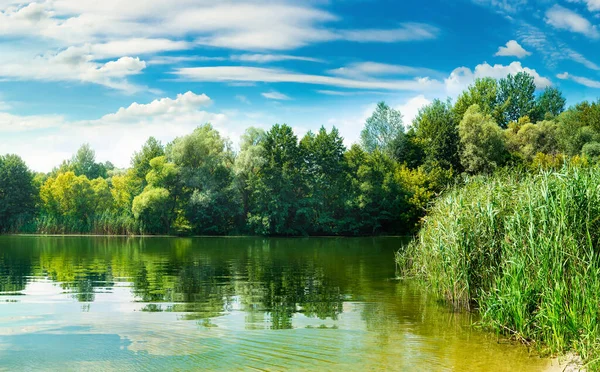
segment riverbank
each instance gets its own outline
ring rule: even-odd
[[[592,168],[573,168],[533,175],[515,172],[471,179],[463,186],[452,189],[434,205],[416,240],[396,256],[403,274],[424,278],[437,294],[445,299],[457,309],[475,309],[481,314],[481,323],[487,328],[536,348],[544,355],[563,355],[570,352],[578,354],[589,369],[599,370],[600,342],[599,309],[600,293],[600,172]]]

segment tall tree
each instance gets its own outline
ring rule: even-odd
[[[348,185],[346,176],[347,172],[344,156],[346,150],[341,136],[335,127],[329,132],[322,126],[316,135],[311,132],[307,133],[300,143],[300,147],[304,157],[303,168],[303,177],[307,186],[307,190],[304,217],[309,220],[308,225],[313,233],[330,234],[338,232],[338,221],[344,216],[345,195]]]
[[[451,169],[460,170],[460,163],[458,151],[459,147],[458,125],[456,118],[449,101],[445,102],[436,99],[429,105],[422,108],[413,123],[417,136],[422,143],[426,158],[426,165],[430,168],[434,166],[440,166],[445,169]]]
[[[254,232],[279,235],[290,235],[302,232],[303,227],[295,224],[296,214],[300,206],[300,202],[304,194],[304,187],[300,174],[302,159],[297,137],[290,126],[275,124],[266,135],[264,143],[265,164],[261,167],[259,175],[260,180],[253,192],[257,204],[251,208],[249,223]]]
[[[36,191],[33,181],[33,175],[24,162],[18,155],[7,155],[5,156],[0,156],[0,232],[12,231],[17,230],[31,219],[35,211],[35,199]]]
[[[500,79],[498,93],[498,102],[503,114],[500,117],[499,125],[503,128],[506,128],[509,122],[514,121],[516,122],[519,118],[527,116],[532,117],[535,113],[536,102],[535,99],[535,93],[536,87],[533,76],[525,72],[520,72],[515,75],[509,74],[506,78]]]
[[[397,110],[392,109],[384,102],[380,102],[371,116],[366,121],[365,126],[361,133],[361,144],[368,153],[377,150],[393,155],[397,147],[402,145],[404,134],[404,127],[401,113]]]
[[[95,151],[91,148],[89,144],[83,144],[78,150],[71,160],[70,164],[75,175],[80,176],[84,174],[90,181],[99,177],[106,178],[107,176],[107,171],[105,165],[100,163],[96,163],[95,155]]]
[[[535,108],[535,115],[534,120],[537,121],[543,120],[548,117],[549,118],[554,118],[561,114],[565,110],[566,100],[559,89],[554,87],[547,87],[537,98]]]
[[[131,159],[131,164],[134,176],[141,180],[142,188],[146,186],[146,176],[151,169],[150,162],[154,158],[165,155],[164,148],[161,142],[153,137],[149,137],[148,139],[142,147],[140,151],[134,153]]]
[[[498,114],[498,82],[492,78],[487,77],[485,78],[479,78],[462,93],[458,98],[453,110],[457,116],[457,121],[460,122],[468,109],[473,105],[477,104],[484,115],[489,115],[495,118]]]

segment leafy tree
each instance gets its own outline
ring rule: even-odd
[[[282,235],[287,235],[301,233],[305,227],[296,224],[296,215],[304,194],[304,186],[302,182],[300,171],[302,160],[297,138],[290,126],[276,124],[267,132],[264,144],[265,163],[261,168],[259,174],[260,179],[253,191],[253,198],[256,204],[250,208],[251,212],[248,221],[253,232],[260,233]]]
[[[347,171],[344,159],[345,147],[341,136],[335,126],[329,133],[322,126],[316,135],[311,132],[307,133],[300,143],[300,147],[304,157],[303,168],[303,177],[307,186],[307,191],[305,207],[303,213],[311,232],[323,234],[333,234],[338,232],[338,220],[344,216],[345,194],[348,184],[346,176]]]
[[[460,122],[468,109],[473,105],[478,105],[482,114],[491,116],[495,118],[499,115],[498,108],[498,82],[492,78],[487,77],[485,78],[479,78],[462,93],[458,98],[454,106],[454,111],[457,117],[457,122]]]
[[[265,155],[264,143],[266,136],[266,132],[260,128],[249,127],[241,137],[240,146],[240,152],[235,160],[234,167],[234,172],[235,178],[234,182],[241,197],[243,206],[243,217],[245,221],[250,211],[252,192],[259,180],[259,171],[266,162]]]
[[[546,118],[554,118],[561,114],[565,109],[566,100],[563,96],[561,91],[554,87],[547,87],[537,98],[535,108],[535,120],[538,121],[543,120]]]
[[[219,132],[208,123],[195,129],[192,134],[175,139],[167,148],[167,157],[179,167],[181,173],[180,177],[184,194],[182,200],[184,213],[196,233],[209,234],[223,234],[233,229],[235,220],[240,213],[239,206],[233,184],[233,153],[230,148],[229,142],[220,136]]]
[[[91,228],[96,209],[95,193],[88,178],[84,175],[78,176],[73,172],[69,171],[47,179],[40,189],[40,196],[44,211],[48,219],[56,222],[55,226],[59,227],[64,232],[75,231],[84,232],[88,232]]]
[[[402,146],[404,133],[404,127],[400,111],[392,109],[384,102],[380,102],[371,116],[366,121],[365,126],[360,135],[361,140],[361,144],[367,152],[371,152],[378,150],[388,153],[389,155],[393,155],[397,147]]]
[[[173,200],[168,190],[160,187],[147,186],[145,190],[139,195],[134,198],[132,205],[132,211],[135,219],[140,221],[142,225],[142,231],[153,233],[169,233],[173,218],[173,209],[172,204]]]
[[[100,163],[95,163],[95,151],[87,144],[83,144],[72,158],[70,164],[71,170],[78,176],[84,175],[90,180],[100,177],[105,178],[107,177],[107,171],[105,165]]]
[[[478,105],[473,105],[468,109],[459,125],[459,132],[461,147],[461,163],[466,171],[473,174],[480,173],[488,173],[493,171],[499,166],[501,166],[506,158],[506,150],[503,133],[501,129],[490,116],[482,113]]]
[[[586,158],[595,163],[597,163],[600,159],[600,143],[598,142],[589,142],[591,143],[587,143],[583,146],[582,153]]]
[[[413,123],[417,135],[423,147],[427,165],[431,167],[438,165],[444,169],[460,169],[460,162],[458,154],[459,137],[458,134],[458,124],[450,102],[443,102],[436,99],[431,104],[420,109],[418,114]]]
[[[32,172],[28,168],[23,160],[17,155],[0,156],[0,232],[15,231],[31,220],[35,211],[35,203],[37,190],[34,185]]]
[[[505,129],[510,121],[516,121],[520,118],[526,116],[532,117],[536,108],[535,93],[536,88],[533,76],[525,72],[520,72],[515,75],[510,74],[505,78],[499,80],[498,85],[498,104],[503,114],[499,119],[499,125]]]
[[[141,186],[142,188],[146,186],[146,175],[151,170],[150,161],[157,157],[165,155],[164,148],[161,142],[151,136],[145,143],[140,151],[134,153],[131,159],[131,163],[133,175],[134,176],[141,180]]]

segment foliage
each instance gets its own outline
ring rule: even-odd
[[[35,212],[35,204],[37,191],[34,185],[32,172],[27,167],[23,160],[16,155],[8,155],[4,156],[0,156],[0,232],[9,232],[18,231],[31,221]]]
[[[490,116],[482,113],[478,105],[473,105],[468,109],[459,125],[459,130],[461,149],[461,163],[466,172],[473,174],[480,173],[490,173],[503,164],[506,158],[506,148],[503,133],[502,131]]]
[[[498,85],[498,103],[503,114],[501,115],[499,125],[505,129],[507,124],[512,121],[516,121],[520,118],[526,116],[532,116],[536,107],[535,102],[535,92],[536,88],[533,76],[524,72],[520,72],[515,75],[510,74],[505,78],[499,80]]]

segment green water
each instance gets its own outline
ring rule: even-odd
[[[393,280],[395,273],[393,253],[404,241],[397,238],[356,239],[168,238],[6,237],[0,239],[0,370],[120,371],[127,370],[264,370],[367,371],[371,370],[480,371],[543,371],[548,365],[548,361],[529,355],[526,348],[499,341],[495,336],[475,330],[468,325],[473,321],[468,314],[456,314],[436,303],[413,283]]]

